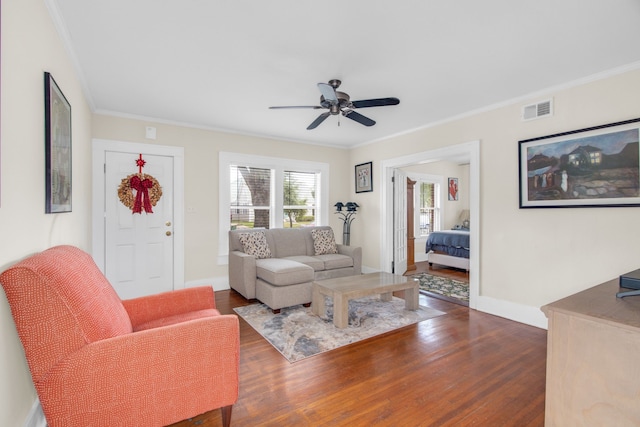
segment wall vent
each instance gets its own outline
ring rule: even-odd
[[[553,107],[552,100],[550,99],[534,104],[527,105],[523,107],[523,116],[522,118],[524,121],[536,119],[553,115]]]

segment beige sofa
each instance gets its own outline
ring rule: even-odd
[[[258,299],[276,312],[282,308],[300,304],[310,304],[312,281],[361,274],[362,253],[361,248],[336,244],[331,226],[272,229],[249,229],[233,230],[229,232],[229,279],[231,287],[248,299]]]

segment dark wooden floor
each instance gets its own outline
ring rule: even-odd
[[[232,426],[441,426],[544,426],[546,331],[469,309],[459,305],[421,295],[420,304],[444,311],[445,315],[322,354],[291,364],[240,317],[241,352],[240,367],[240,394],[232,414]],[[232,308],[249,303],[235,291],[216,292],[217,307],[223,313],[232,313]],[[220,410],[214,410],[193,419],[184,421],[174,426],[221,426]]]

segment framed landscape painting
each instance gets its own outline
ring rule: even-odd
[[[639,152],[640,118],[521,141],[519,141],[519,174],[520,208],[598,207],[627,206],[640,206],[640,158]]]
[[[72,181],[71,144],[71,107],[50,73],[44,72],[45,84],[45,159],[46,166],[45,176],[46,196],[45,213],[52,213],[71,212]]]

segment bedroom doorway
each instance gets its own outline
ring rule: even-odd
[[[394,258],[394,216],[406,215],[406,206],[395,206],[393,194],[393,182],[392,178],[396,169],[414,165],[443,161],[469,161],[469,201],[470,221],[472,225],[470,232],[470,238],[469,307],[475,309],[479,292],[479,227],[472,224],[479,224],[479,196],[480,190],[479,153],[480,141],[472,141],[470,142],[386,160],[382,162],[382,204],[383,208],[381,214],[381,264],[384,271],[391,272]]]

